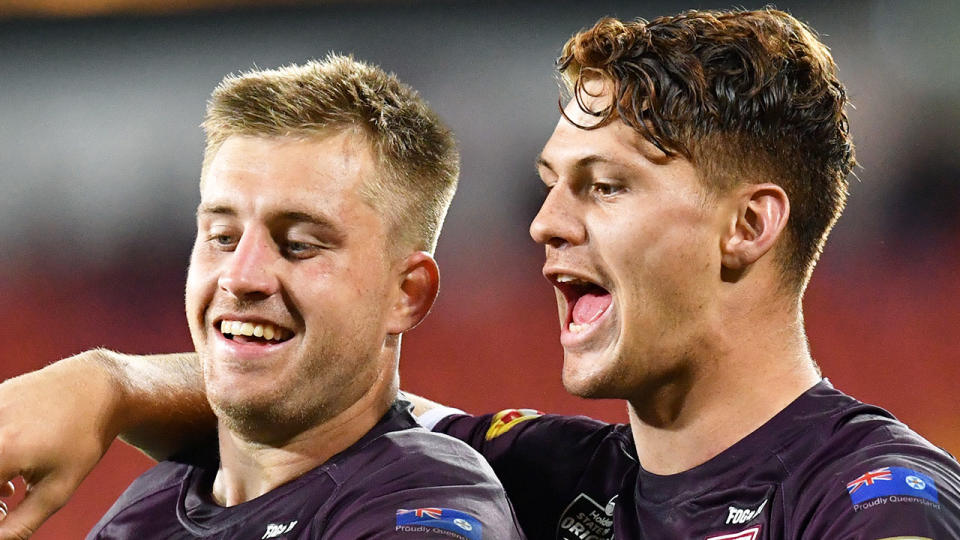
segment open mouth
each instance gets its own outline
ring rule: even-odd
[[[223,319],[219,323],[219,328],[222,335],[227,339],[238,343],[263,344],[270,344],[283,342],[291,338],[294,334],[291,330],[269,323],[232,320]]]
[[[612,303],[612,295],[604,288],[597,284],[587,280],[566,274],[559,274],[554,277],[554,283],[564,296],[567,303],[567,318],[565,324],[566,329],[575,334],[584,331],[601,318]]]

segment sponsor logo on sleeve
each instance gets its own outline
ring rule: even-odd
[[[933,478],[923,473],[904,467],[882,467],[867,472],[847,483],[846,488],[854,508],[857,511],[889,503],[918,503],[939,507],[938,493]]]
[[[733,533],[726,533],[719,535],[707,537],[705,540],[755,540],[759,538],[759,534],[761,529],[761,525],[757,525],[747,529]]]
[[[531,409],[509,409],[497,413],[493,418],[490,426],[484,438],[489,441],[505,433],[521,422],[539,417],[544,413]]]
[[[557,538],[561,540],[612,540],[614,536],[613,518],[616,502],[616,495],[604,505],[599,503],[584,493],[581,493],[570,503],[561,515],[558,525]]]
[[[437,507],[402,509],[396,510],[396,532],[419,533],[429,532],[459,539],[472,540],[482,540],[482,524],[477,518],[459,510]]]

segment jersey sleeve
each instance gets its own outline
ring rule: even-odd
[[[553,537],[553,530],[563,509],[578,494],[577,487],[587,465],[601,443],[615,426],[587,418],[546,415],[530,409],[509,409],[498,413],[479,416],[451,415],[437,423],[433,430],[452,436],[465,442],[483,455],[493,468],[512,501],[522,528],[532,538]]]
[[[948,455],[930,451],[907,454],[886,453],[864,459],[854,455],[841,466],[820,478],[825,491],[813,501],[801,502],[810,505],[809,524],[802,538],[861,539],[880,539],[903,538],[929,539],[960,538],[960,465]]]
[[[412,433],[408,431],[390,435],[394,443],[404,444],[407,449],[399,465],[390,457],[397,453],[379,452],[355,474],[363,476],[343,484],[343,489],[335,497],[325,522],[315,528],[323,531],[321,538],[336,539],[351,538],[377,540],[457,539],[462,540],[524,540],[524,536],[502,486],[487,463],[475,452],[458,441],[433,433]],[[416,445],[430,445],[430,451],[417,452]],[[420,435],[429,436],[427,440],[416,440]]]

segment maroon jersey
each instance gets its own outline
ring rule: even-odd
[[[708,462],[679,474],[664,476],[649,473],[639,465],[629,425],[610,425],[582,417],[542,416],[532,411],[514,410],[483,416],[452,415],[441,420],[434,429],[466,441],[482,453],[493,466],[513,502],[522,527],[530,539],[595,540],[686,539],[715,540],[806,539],[960,539],[960,466],[952,456],[923,439],[882,409],[859,402],[823,381],[809,390],[764,425]]]
[[[427,539],[494,540],[523,538],[501,486],[489,466],[476,452],[458,440],[419,428],[401,401],[362,439],[321,466],[257,498],[232,507],[219,507],[209,497],[218,465],[202,466],[164,461],[138,477],[88,535],[87,539],[284,539],[385,539],[408,540]]]

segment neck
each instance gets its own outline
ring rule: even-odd
[[[667,383],[657,385],[628,402],[630,421],[640,463],[648,471],[660,475],[674,474],[688,470],[713,458],[764,424],[799,396],[819,381],[820,377],[809,354],[798,300],[786,309],[771,308],[748,313],[742,308],[721,315],[720,321],[741,321],[740,325],[724,322],[711,338],[714,345],[707,354],[711,357],[693,359],[683,374]]]
[[[386,413],[397,397],[398,380],[395,371],[382,377],[358,400],[336,415],[302,431],[277,446],[252,441],[227,427],[222,420],[219,424],[220,467],[214,480],[212,498],[218,505],[229,507],[254,499],[288,482],[325,463],[335,455],[347,449],[371,430]]]

